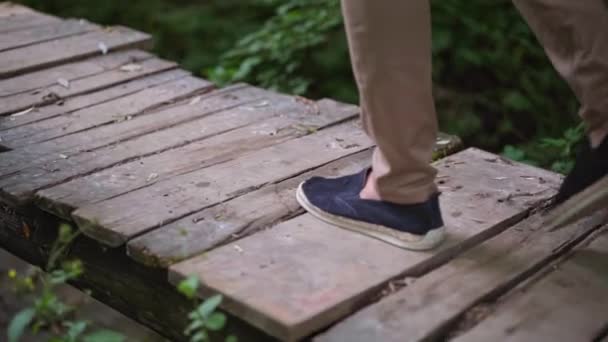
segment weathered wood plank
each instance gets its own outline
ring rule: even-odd
[[[35,13],[35,11],[28,7],[17,4],[12,2],[4,1],[0,3],[0,18],[2,18],[19,14],[30,14]]]
[[[604,230],[603,234],[599,236],[586,247],[576,251],[572,257],[554,267],[550,273],[541,279],[518,290],[513,296],[509,296],[506,301],[500,303],[493,313],[470,331],[456,338],[454,341],[597,341],[608,323],[608,230]],[[547,249],[546,254],[552,253]]]
[[[71,83],[78,79],[102,73],[109,70],[118,68],[123,65],[131,62],[136,63],[155,57],[151,54],[141,50],[125,50],[87,59],[82,61],[61,65],[15,77],[7,79],[0,80],[0,98],[25,92],[33,92],[39,89],[51,86],[57,84],[57,80],[61,78],[65,79]]]
[[[150,110],[169,102],[179,100],[212,87],[210,82],[194,77],[186,77],[143,89],[135,93],[79,110],[70,113],[9,130],[3,134],[3,145],[15,149],[72,134],[110,123],[125,120],[129,120]],[[170,64],[157,60],[164,67],[169,67]]]
[[[542,227],[543,219],[541,214],[537,213],[495,237],[459,256],[440,268],[424,276],[408,286],[355,314],[316,339],[320,341],[402,341],[405,335],[412,341],[419,341],[436,338],[442,339],[450,325],[467,310],[481,301],[504,292],[570,248],[596,227],[588,221],[581,222],[561,231],[549,232]]]
[[[39,43],[59,38],[67,37],[92,31],[100,27],[83,20],[68,19],[60,22],[47,25],[34,27],[27,30],[23,30],[6,34],[0,34],[0,52],[11,49],[19,48],[36,43]]]
[[[371,150],[349,156],[286,180],[266,186],[245,195],[193,214],[129,241],[127,245],[127,253],[136,260],[149,266],[158,267],[166,267],[172,264],[249,234],[302,212],[293,194],[300,182],[315,175],[322,175],[332,177],[357,172],[369,164]],[[459,146],[459,141],[443,133],[435,146],[436,154],[449,155],[450,150]],[[322,100],[319,107],[331,104]]]
[[[114,27],[110,29],[99,30],[81,35],[58,39],[0,53],[0,78],[4,78],[26,72],[99,54],[102,54],[99,44],[103,43],[106,48],[111,51],[133,47],[142,47],[149,43],[151,39],[149,35],[123,27]]]
[[[99,91],[73,97],[38,108],[36,108],[25,114],[0,117],[0,137],[9,130],[29,124],[62,115],[68,114],[77,110],[131,94],[146,88],[155,86],[162,83],[188,76],[190,73],[183,70],[173,69],[128,81]]]
[[[178,131],[170,129],[214,114],[244,105],[254,105],[269,95],[259,88],[238,85],[215,91],[201,95],[201,100],[190,105],[191,100],[186,100],[185,105],[171,106],[167,108],[112,125],[105,125],[89,131],[74,134],[35,145],[25,147],[17,151],[4,152],[0,162],[0,194],[9,204],[22,205],[31,199],[33,190],[38,187],[59,184],[67,177],[79,175],[71,172],[71,168],[78,170],[78,164],[89,165],[96,165],[102,168],[169,148],[177,147],[190,142],[186,139],[207,136],[200,126],[193,126],[199,131],[185,130],[180,127]],[[227,119],[232,114],[228,114],[220,119]],[[179,132],[184,135],[175,135]]]
[[[241,195],[261,186],[284,179],[331,161],[370,147],[372,143],[351,121],[338,126],[332,127],[314,134],[262,149],[233,160],[172,178],[166,181],[158,182],[151,186],[102,202],[80,208],[71,215],[84,233],[111,246],[118,246],[123,244],[129,239],[150,230],[210,206]]]
[[[37,12],[25,7],[13,4],[13,6],[7,5],[0,6],[0,34],[8,34],[20,30],[27,29],[38,26],[61,22],[59,18],[49,15]]]
[[[194,309],[195,303],[176,291],[175,287],[167,282],[166,270],[150,269],[134,262],[126,257],[123,249],[109,249],[84,236],[79,236],[65,253],[67,258],[80,260],[84,266],[84,271],[72,285],[92,291],[92,296],[128,316],[155,330],[175,342],[185,342],[190,340],[183,332],[188,323],[188,313]],[[54,217],[38,210],[31,211],[27,216],[10,211],[0,203],[0,246],[30,263],[44,268],[48,260],[50,248],[57,237],[58,228],[61,222]],[[267,336],[233,316],[228,315],[228,323],[222,333],[238,335],[240,341],[254,342],[274,341]],[[29,226],[28,239],[23,235],[23,224]],[[213,334],[212,340],[223,340],[220,336]]]
[[[449,234],[448,239],[438,250],[424,253],[402,250],[371,238],[333,227],[314,219],[307,214],[280,224],[269,230],[255,234],[170,267],[170,280],[174,283],[192,274],[197,275],[202,282],[201,294],[210,290],[222,293],[226,296],[225,308],[272,335],[288,340],[304,337],[346,315],[359,307],[367,295],[395,277],[419,275],[447,261],[457,254],[498,233],[523,217],[530,207],[552,195],[559,177],[549,172],[504,160],[497,156],[474,149],[469,149],[437,162],[443,194],[441,202]],[[524,196],[524,189],[529,193]]]
[[[7,105],[1,110],[3,114],[12,113],[21,113],[26,110],[38,110],[38,107],[48,104],[54,103],[65,104],[65,99],[73,96],[90,92],[156,73],[177,67],[175,63],[155,58],[151,58],[137,63],[140,69],[133,72],[126,72],[118,68],[86,77],[79,78],[72,81],[65,79],[61,82],[67,81],[68,87],[64,85],[59,84],[57,80],[48,86],[40,88],[30,92],[26,92],[8,96],[1,99]]]
[[[78,207],[95,203],[138,189],[169,178],[233,159],[240,155],[309,134],[311,129],[320,129],[357,116],[358,109],[353,106],[339,106],[334,103],[323,102],[314,109],[290,97],[266,92],[263,107],[241,106],[163,131],[154,133],[120,145],[118,150],[112,146],[107,153],[115,161],[122,151],[146,151],[147,146],[152,146],[158,151],[165,151],[144,158],[140,157],[130,162],[124,163],[38,192],[36,196],[38,205],[46,210],[68,218],[71,211]],[[72,173],[100,169],[100,161],[106,162],[109,158],[100,157],[102,151],[95,151],[95,160],[86,154],[85,159],[70,158],[70,163],[74,167],[62,168]],[[185,139],[177,143],[178,148],[170,149],[167,145],[167,136],[181,137]]]
[[[299,175],[280,182],[268,185],[244,195],[187,216],[179,220],[143,235],[128,242],[127,247],[127,254],[137,261],[148,266],[157,267],[167,267],[173,264],[212,249],[220,245],[250,234],[288,218],[301,214],[302,210],[293,195],[300,182],[314,175],[322,175],[330,177],[336,177],[356,172],[369,165],[371,154],[370,149],[340,159]]]

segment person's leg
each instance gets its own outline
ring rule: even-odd
[[[555,68],[568,83],[581,104],[579,113],[586,124],[589,140],[577,157],[575,168],[566,178],[556,198],[556,202],[562,202],[608,173],[608,99],[608,4],[602,0],[512,0],[522,14],[538,38]]]
[[[342,4],[353,69],[359,90],[364,131],[375,141],[377,147],[374,153],[371,172],[367,185],[361,195],[368,199],[379,199],[396,203],[418,203],[426,201],[437,190],[434,184],[435,171],[430,164],[433,148],[437,133],[437,124],[432,94],[431,43],[431,30],[429,0],[343,0]]]
[[[433,248],[443,240],[445,234],[439,206],[437,189],[434,183],[436,171],[430,164],[437,131],[437,124],[432,96],[431,71],[431,32],[429,0],[343,0],[342,5],[353,68],[360,95],[363,127],[376,144],[370,173],[366,170],[358,174],[334,179],[315,177],[301,184],[297,192],[298,201],[305,209],[318,218],[340,227],[365,234],[404,248],[419,250]]]

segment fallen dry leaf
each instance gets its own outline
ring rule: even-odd
[[[99,42],[97,46],[98,46],[98,48],[101,52],[104,55],[108,53],[108,49],[107,45],[103,42]]]
[[[139,71],[143,69],[142,65],[135,63],[130,63],[128,64],[122,65],[119,69],[124,72],[135,72]]]
[[[70,87],[70,81],[66,79],[62,78],[58,78],[57,81],[57,83],[67,89],[71,88]]]
[[[200,103],[201,97],[202,96],[197,96],[193,98],[192,99],[189,103],[189,105],[193,105],[198,103],[199,101]]]
[[[146,182],[149,182],[157,178],[158,178],[158,174],[156,173],[152,173],[146,178]]]
[[[31,108],[15,113],[9,116],[13,117],[16,117],[24,115],[29,113],[35,109],[35,106],[32,106]]]

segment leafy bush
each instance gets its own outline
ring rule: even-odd
[[[21,0],[43,10],[64,15],[81,16],[103,23],[119,23],[153,33],[156,40],[156,50],[161,56],[180,61],[186,68],[198,72],[220,84],[243,81],[264,87],[315,98],[328,97],[349,102],[357,102],[356,88],[351,72],[338,0],[232,0],[205,2],[190,0],[170,0],[84,2],[76,0]],[[507,144],[524,152],[529,160],[543,167],[550,167],[563,158],[560,154],[543,153],[547,148],[543,139],[559,137],[578,123],[575,114],[577,103],[566,84],[555,72],[533,34],[509,0],[484,1],[434,0],[432,4],[433,38],[433,75],[436,86],[436,99],[442,130],[461,136],[466,144],[500,152]]]

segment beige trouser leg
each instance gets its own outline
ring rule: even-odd
[[[436,172],[429,164],[437,131],[437,124],[431,89],[431,34],[429,0],[341,0],[354,73],[359,89],[364,129],[377,144],[372,163],[373,170],[370,181],[374,182],[382,199],[398,203],[412,203],[424,201],[436,191],[434,180]],[[582,104],[580,114],[591,132],[608,129],[608,10],[603,0],[514,0],[515,4],[533,29],[559,73],[565,78]]]
[[[359,89],[363,125],[366,132],[378,145],[373,155],[371,181],[375,182],[381,199],[397,203],[413,203],[425,201],[432,194],[437,191],[434,182],[436,171],[429,165],[437,132],[437,123],[432,95],[431,66],[431,32],[429,0],[342,0],[342,4],[354,73]]]
[[[581,104],[579,113],[584,120],[590,133],[595,131],[608,129],[608,2],[603,0],[513,0],[514,4],[525,18],[541,43],[557,71],[566,80]]]

